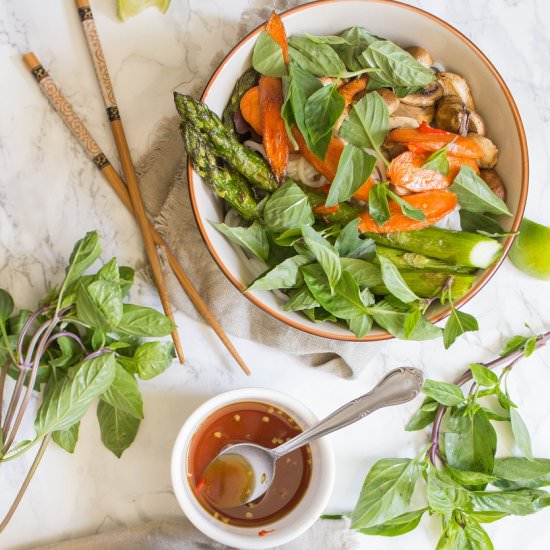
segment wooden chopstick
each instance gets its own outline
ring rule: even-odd
[[[135,213],[127,187],[120,176],[113,167],[90,133],[81,119],[77,115],[52,78],[44,68],[34,53],[31,52],[23,55],[23,60],[44,94],[78,142],[129,211],[135,216]],[[202,317],[208,322],[245,374],[250,375],[250,370],[206,304],[189,279],[175,256],[168,246],[149,221],[147,221],[156,244],[163,246],[166,251],[168,262],[180,285]]]
[[[76,0],[77,7],[89,50],[105,105],[114,139],[120,158],[122,169],[127,185],[135,216],[139,226],[154,279],[165,314],[174,322],[173,312],[169,299],[158,253],[142,198],[136,173],[120,116],[107,66],[89,3],[85,0]],[[179,361],[182,365],[184,361],[183,352],[177,329],[176,327],[171,334]]]

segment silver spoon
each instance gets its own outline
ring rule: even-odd
[[[401,404],[409,401],[416,397],[422,387],[423,377],[420,370],[408,367],[402,367],[391,371],[369,392],[342,406],[327,417],[292,439],[277,447],[269,449],[254,443],[241,443],[227,446],[211,461],[205,472],[222,457],[236,461],[247,468],[250,478],[242,491],[236,491],[235,501],[226,501],[224,507],[229,508],[253,501],[262,496],[272,484],[277,460],[287,454],[308,444],[318,438],[350,425],[380,408]]]

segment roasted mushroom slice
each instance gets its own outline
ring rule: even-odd
[[[434,105],[430,106],[422,107],[400,103],[398,107],[393,114],[393,116],[398,117],[403,117],[412,118],[416,120],[419,124],[422,122],[431,123],[434,118],[435,110]]]
[[[415,118],[408,117],[404,116],[390,116],[390,129],[403,128],[418,128],[420,124]]]
[[[450,96],[444,96],[439,102],[436,109],[435,120],[435,126],[448,131],[464,135],[468,132],[485,135],[485,124],[482,117],[478,113],[468,110],[460,98],[457,96]]]
[[[413,57],[421,64],[427,67],[431,67],[433,64],[433,60],[431,56],[424,48],[416,46],[411,47],[405,49]]]
[[[458,96],[469,111],[475,111],[475,105],[469,85],[463,77],[457,74],[449,72],[441,72],[436,75],[436,79],[442,87],[444,96]]]
[[[506,189],[502,180],[496,171],[491,169],[481,170],[480,175],[481,177],[494,193],[500,198],[505,201],[506,199]]]
[[[434,82],[426,86],[418,92],[402,97],[400,101],[405,104],[422,107],[432,106],[443,96],[443,90],[440,84],[436,80]]]
[[[392,90],[388,88],[382,88],[377,90],[378,93],[382,98],[387,105],[390,116],[396,111],[400,104],[400,100]]]
[[[476,142],[483,152],[483,156],[477,160],[479,167],[483,169],[487,169],[494,168],[498,160],[498,150],[496,146],[489,138],[473,133],[469,133],[467,137]]]

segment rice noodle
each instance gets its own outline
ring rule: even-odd
[[[437,227],[443,229],[462,231],[460,219],[460,209],[458,206],[457,208],[433,225],[433,227]]]

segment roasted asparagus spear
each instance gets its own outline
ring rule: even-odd
[[[259,81],[259,73],[252,68],[249,68],[237,81],[234,87],[229,101],[222,114],[222,120],[226,129],[235,131],[234,118],[235,114],[239,109],[242,96],[251,88],[257,85]]]
[[[239,142],[232,132],[228,131],[223,125],[219,117],[205,105],[189,96],[175,92],[175,104],[180,115],[187,125],[192,125],[202,132],[212,145],[216,155],[221,158],[241,174],[254,186],[267,191],[273,191],[279,187],[266,161],[256,153]]]
[[[194,169],[212,188],[216,195],[227,201],[230,205],[234,207],[245,220],[253,220],[257,214],[256,209],[257,203],[253,196],[247,181],[241,174],[230,168],[219,166],[214,152],[211,145],[197,129],[190,124],[182,123],[180,127],[188,155],[191,160]]]

